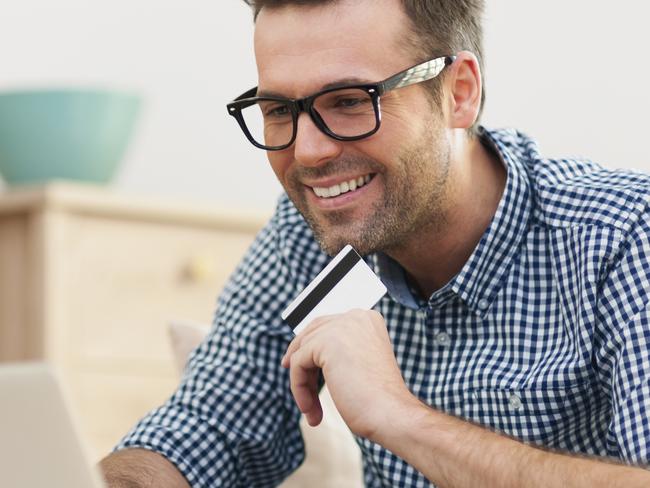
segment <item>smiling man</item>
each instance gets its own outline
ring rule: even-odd
[[[513,130],[493,131],[477,126],[482,104],[481,0],[271,0],[254,2],[258,85],[227,105],[249,142],[264,150],[286,194],[220,297],[212,332],[191,358],[181,386],[167,403],[144,418],[102,464],[112,486],[274,486],[299,465],[304,455],[298,424],[301,411],[313,426],[323,417],[317,394],[323,377],[340,412],[362,448],[366,486],[627,486],[650,486],[650,449],[649,198],[650,180],[645,175],[608,170],[588,161],[542,159],[533,140]],[[371,312],[358,310],[317,319],[295,338],[279,313],[346,243],[357,247],[390,290]]]

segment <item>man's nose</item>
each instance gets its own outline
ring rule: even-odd
[[[330,137],[320,130],[315,124],[308,113],[303,112],[298,116],[297,125],[297,132],[294,144],[294,157],[297,162],[305,166],[317,166],[335,158],[339,156],[342,150],[342,142],[336,140]]]

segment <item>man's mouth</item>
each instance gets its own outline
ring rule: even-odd
[[[362,176],[328,187],[312,187],[312,189],[318,198],[331,198],[339,196],[346,193],[354,191],[364,186],[371,181],[375,174],[367,174],[369,175]]]

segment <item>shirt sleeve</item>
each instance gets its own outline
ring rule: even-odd
[[[600,374],[603,387],[607,389],[610,397],[611,413],[607,434],[607,450],[610,455],[630,464],[646,465],[650,463],[650,217],[646,206],[628,232],[622,232],[621,244],[615,256],[611,261],[611,269],[603,283],[601,297],[599,301],[599,325],[596,330],[595,340],[599,345],[594,361]]]
[[[620,459],[632,464],[650,465],[650,307],[645,306],[625,329],[620,337],[620,349],[614,364],[612,398],[612,418],[609,429],[610,444]]]
[[[126,436],[115,449],[138,447],[158,452],[174,463],[192,486],[209,487],[252,487],[275,486],[300,465],[304,457],[304,449],[299,427],[300,414],[291,396],[287,371],[280,366],[281,357],[293,336],[289,327],[281,321],[280,312],[295,293],[272,220],[258,237],[229,281],[219,299],[210,334],[191,356],[178,389],[165,404],[146,415]]]

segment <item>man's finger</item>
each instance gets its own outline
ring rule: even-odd
[[[281,365],[287,369],[290,365],[290,357],[300,346],[302,338],[302,335],[298,335],[292,340],[286,350],[284,355],[281,360]]]
[[[314,363],[309,352],[303,349],[296,351],[292,356],[290,374],[291,390],[299,410],[305,415],[310,425],[314,426],[319,424],[322,418],[322,409],[318,395],[318,385],[319,369]]]
[[[290,358],[293,353],[300,348],[307,338],[312,336],[321,326],[337,317],[336,315],[319,317],[313,320],[307,328],[306,328],[292,340],[281,360],[281,365],[286,368],[290,368]]]

